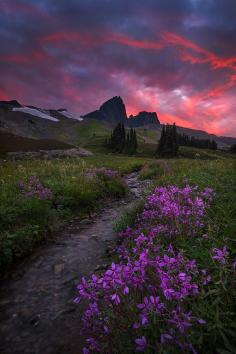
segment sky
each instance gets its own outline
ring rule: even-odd
[[[156,111],[162,123],[174,123],[186,127],[205,130],[219,135],[236,136],[236,0],[0,0],[0,70],[1,74],[0,87],[0,100],[16,99],[21,103],[47,108],[66,108],[77,115],[85,114],[96,109],[105,101],[114,96],[121,96],[126,106],[128,114],[136,114],[141,110]]]

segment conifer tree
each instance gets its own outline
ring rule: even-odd
[[[165,125],[163,125],[161,133],[161,136],[158,144],[157,151],[157,152],[161,152],[163,150],[164,142],[165,142],[166,130]]]
[[[157,150],[157,153],[163,156],[176,156],[177,154],[179,145],[178,144],[177,130],[175,124],[171,125],[166,124],[168,125],[164,126],[163,126],[160,139]]]
[[[184,134],[177,134],[178,141],[179,145],[184,146],[190,146],[199,148],[203,148],[216,150],[217,148],[217,143],[214,141],[216,140],[204,139],[200,139],[193,136],[189,137],[188,135]]]
[[[126,135],[125,151],[125,153],[129,153],[130,149],[130,132],[128,131]]]
[[[121,152],[130,153],[135,153],[137,149],[138,144],[137,143],[137,139],[135,130],[131,128],[127,133],[125,129],[124,124],[120,123],[113,129],[110,138],[106,144],[107,148],[108,148],[114,152],[123,153]]]
[[[229,149],[229,152],[232,153],[234,153],[235,155],[236,151],[236,144],[232,145]]]
[[[134,130],[134,152],[136,152],[138,147],[137,136],[135,129]]]
[[[131,128],[130,133],[130,151],[128,151],[132,154],[134,150],[134,132],[133,128]]]
[[[130,130],[129,139],[130,137],[127,151],[132,154],[136,152],[137,148],[137,138],[135,129],[131,128]]]

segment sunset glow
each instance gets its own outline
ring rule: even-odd
[[[96,1],[61,1],[55,2],[26,0],[20,1],[12,0],[0,2],[1,34],[0,63],[1,67],[0,99],[16,99],[23,103],[49,108],[70,108],[75,114],[85,114],[95,109],[106,100],[116,95],[122,96],[127,108],[128,114],[135,114],[142,110],[156,111],[162,123],[173,122],[186,127],[205,130],[221,135],[236,136],[236,99],[236,43],[235,30],[236,3],[230,0],[206,1],[181,0],[177,1],[132,1],[128,2]]]

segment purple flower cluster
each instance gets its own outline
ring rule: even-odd
[[[99,176],[104,177],[110,179],[118,177],[119,174],[118,171],[110,169],[103,167],[99,168],[97,168],[91,169],[87,171],[86,176],[90,178],[95,178],[93,177]]]
[[[191,332],[197,326],[203,325],[205,321],[189,310],[189,303],[199,296],[202,287],[212,280],[206,269],[198,269],[195,259],[187,259],[183,253],[174,248],[172,240],[178,237],[195,237],[202,230],[207,209],[210,205],[214,192],[208,188],[201,192],[195,187],[187,186],[183,189],[173,186],[155,188],[153,193],[148,197],[142,214],[138,216],[135,227],[126,229],[120,236],[121,243],[117,249],[119,261],[113,264],[103,273],[99,275],[93,274],[90,280],[83,278],[78,287],[78,297],[74,300],[78,303],[83,299],[88,300],[88,306],[83,316],[84,330],[87,336],[87,345],[83,353],[97,353],[106,348],[107,352],[112,352],[114,338],[120,335],[128,334],[128,341],[131,341],[131,352],[150,349],[154,352],[161,347],[164,351],[168,350],[168,346],[176,347],[182,351],[195,352],[191,340]]]
[[[21,193],[24,197],[29,198],[35,197],[42,200],[49,200],[53,198],[53,194],[50,188],[46,187],[42,184],[37,176],[31,176],[27,182],[20,181],[18,185]]]
[[[222,250],[220,249],[214,248],[213,251],[214,252],[214,256],[212,256],[212,259],[219,261],[222,264],[226,264],[226,260],[229,254],[227,250],[227,248],[225,245]]]
[[[189,236],[198,234],[204,226],[204,218],[205,212],[212,200],[213,194],[213,189],[207,188],[202,192],[198,192],[198,187],[192,187],[188,185],[185,188],[181,189],[175,186],[161,187],[156,188],[153,194],[149,196],[142,215],[142,221],[144,224],[146,219],[147,223],[147,227],[150,228],[154,222],[154,224],[161,223],[169,230],[169,236],[177,235],[181,235]]]

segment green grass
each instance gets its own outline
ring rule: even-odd
[[[22,257],[30,253],[36,245],[51,236],[54,231],[60,227],[65,219],[70,218],[75,214],[82,217],[93,211],[97,205],[96,200],[111,197],[118,198],[124,196],[126,189],[121,177],[110,180],[105,178],[99,178],[89,179],[86,175],[86,170],[92,167],[99,167],[103,166],[119,170],[121,175],[140,169],[146,161],[143,159],[130,158],[99,155],[83,159],[39,160],[7,162],[1,161],[0,168],[0,272],[2,272],[19,257]],[[20,192],[18,185],[19,181],[27,181],[31,175],[36,175],[45,187],[49,187],[52,191],[54,196],[52,200],[41,200],[37,198],[25,198]]]
[[[231,158],[234,159],[235,157],[235,155],[228,153],[229,152],[210,150],[211,149],[203,149],[191,147],[187,147],[181,146],[179,150],[179,157],[182,158],[190,158],[204,160],[208,160],[227,159]]]
[[[97,166],[97,167],[102,166],[118,170],[122,175],[141,170],[141,169],[146,163],[150,163],[154,160],[152,158],[148,158],[137,156],[130,156],[122,154],[112,154],[114,153],[104,154],[98,153],[93,156],[89,156],[84,158],[84,160],[88,165]]]
[[[143,210],[144,204],[144,200],[141,200],[138,202],[130,209],[125,210],[118,220],[115,224],[114,229],[117,232],[119,232],[126,229],[128,227],[130,227],[134,225],[137,215],[138,214]]]
[[[94,152],[105,152],[104,143],[106,138],[110,135],[112,128],[111,128],[104,122],[99,121],[97,120],[89,119],[81,122],[78,128],[77,134],[78,136],[77,141],[76,143],[80,146],[88,149]]]
[[[136,129],[138,136],[139,136],[143,139],[147,138],[152,140],[155,143],[157,143],[158,139],[160,136],[160,131],[158,130],[149,130],[145,128],[136,128]]]
[[[156,179],[163,175],[165,169],[165,165],[161,162],[160,162],[154,161],[156,162],[152,162],[145,165],[141,171],[140,176],[139,174],[139,179],[142,180]]]

